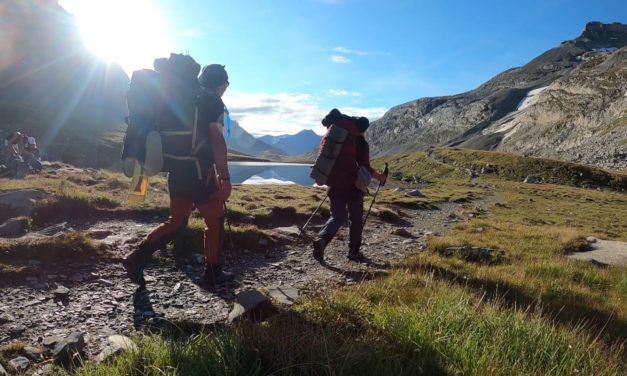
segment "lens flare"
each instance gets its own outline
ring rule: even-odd
[[[69,12],[74,15],[87,48],[101,58],[111,62],[118,62],[127,73],[143,68],[151,68],[154,58],[169,56],[172,44],[169,37],[167,29],[159,10],[150,1],[142,0],[110,0],[106,1],[92,0],[66,0],[59,3]]]

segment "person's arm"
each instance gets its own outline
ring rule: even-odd
[[[368,143],[364,141],[364,145],[360,161],[360,165],[366,167],[371,174],[373,178],[377,179],[383,186],[387,178],[387,174],[378,173],[375,169],[371,167],[370,163],[369,154],[369,147]]]
[[[221,179],[223,196],[224,200],[228,199],[231,193],[231,186],[229,168],[228,170],[227,149],[226,142],[222,133],[222,124],[215,122],[208,123],[209,133],[209,139],[212,145],[214,162],[218,175],[217,179]]]

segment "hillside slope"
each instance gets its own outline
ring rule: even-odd
[[[625,87],[625,52],[621,48],[627,45],[627,25],[592,22],[587,24],[580,36],[546,52],[522,67],[511,69],[500,74],[476,89],[459,95],[420,99],[392,108],[370,128],[372,152],[376,155],[382,155],[423,150],[433,145],[457,145],[470,148],[506,150],[531,153],[535,155],[551,156],[595,164],[608,168],[625,169],[621,156],[624,151],[626,140],[619,131],[609,137],[589,142],[591,147],[573,151],[579,144],[571,140],[586,138],[594,133],[597,137],[607,136],[601,129],[611,128],[610,133],[620,128],[624,132]],[[514,128],[510,122],[529,93],[550,86],[551,90],[541,92],[533,103],[527,103],[526,125],[516,131],[517,135],[501,145],[505,132]],[[546,132],[546,129],[563,129],[565,125],[573,132],[566,138],[563,132]],[[594,157],[599,145],[603,150],[603,158]],[[529,133],[535,134],[536,138],[529,138]],[[590,131],[582,132],[583,127]],[[591,129],[600,129],[596,133]],[[571,150],[559,152],[555,150]]]
[[[38,138],[40,147],[45,155],[62,158],[68,145],[78,148],[84,147],[86,153],[105,145],[97,135],[112,131],[124,129],[123,121],[126,114],[125,94],[129,78],[119,65],[106,63],[96,58],[85,47],[73,17],[53,0],[29,2],[12,1],[0,3],[0,39],[1,43],[0,57],[0,136],[15,130],[23,131]],[[105,144],[106,152],[100,153],[104,160],[97,159],[75,160],[70,161],[81,165],[89,163],[93,166],[106,166],[114,161],[106,156],[117,154]]]

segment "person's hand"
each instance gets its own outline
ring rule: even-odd
[[[232,188],[230,180],[222,180],[221,188],[220,191],[223,201],[227,201],[231,194]]]
[[[381,185],[384,185],[385,183],[386,178],[387,180],[387,175],[385,174],[379,173],[375,171],[376,172],[373,172],[372,176],[379,181]]]

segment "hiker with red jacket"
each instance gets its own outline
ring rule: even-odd
[[[364,192],[358,188],[358,173],[362,166],[376,179],[384,183],[388,175],[376,172],[370,165],[369,156],[369,146],[364,136],[369,124],[368,119],[364,117],[356,118],[341,114],[337,109],[333,109],[322,121],[323,125],[328,128],[332,125],[338,126],[349,131],[326,182],[330,204],[331,216],[319,233],[319,237],[313,242],[313,255],[316,260],[323,262],[325,248],[348,217],[350,222],[349,235],[349,245],[348,260],[357,261],[365,259],[360,250],[362,241]]]
[[[229,85],[228,76],[223,65],[213,64],[204,67],[199,78],[201,89],[197,104],[198,119],[194,135],[200,139],[206,138],[212,152],[194,154],[199,160],[198,169],[192,164],[190,168],[179,168],[169,173],[168,184],[170,199],[170,217],[148,234],[137,250],[122,261],[123,265],[132,280],[142,286],[146,283],[143,278],[143,268],[153,253],[173,239],[175,235],[187,225],[188,218],[194,208],[198,209],[206,224],[204,235],[205,270],[201,283],[207,287],[232,280],[234,275],[222,271],[223,258],[221,251],[224,229],[224,204],[231,194],[231,185],[227,159],[227,149],[222,129],[225,106],[221,98]],[[204,181],[197,178],[197,170],[208,171]]]

